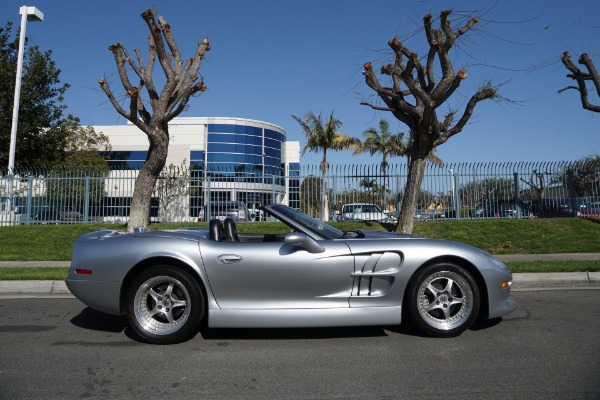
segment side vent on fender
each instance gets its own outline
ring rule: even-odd
[[[381,253],[364,254],[356,256],[356,264],[357,268],[362,265],[360,271],[352,274],[355,280],[352,296],[382,296],[389,290],[395,280],[394,276],[401,268],[403,259],[401,254],[396,252],[385,252]]]

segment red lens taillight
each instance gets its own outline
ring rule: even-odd
[[[88,269],[83,269],[77,268],[79,269],[75,269],[75,274],[87,275],[91,275],[92,274],[92,270]]]

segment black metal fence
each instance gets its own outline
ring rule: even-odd
[[[314,217],[332,220],[363,219],[395,221],[407,176],[407,165],[395,164],[382,171],[379,165],[333,165],[324,174],[317,165],[302,166],[299,170],[287,171],[286,176],[263,175],[259,169],[250,177],[247,171],[214,168],[209,171],[176,167],[166,168],[157,183],[150,213],[151,220],[159,222],[191,222],[205,219],[209,208],[216,215],[235,212],[239,220],[265,220],[258,208],[259,204],[285,203]],[[443,219],[569,217],[597,217],[600,213],[600,162],[456,163],[443,166],[427,165],[415,216],[416,221]],[[138,170],[100,172],[54,168],[19,168],[11,178],[0,169],[0,225],[56,223],[126,222],[130,211],[131,197]],[[324,195],[327,206],[322,209]]]

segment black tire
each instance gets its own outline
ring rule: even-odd
[[[464,267],[451,263],[438,263],[419,270],[408,285],[406,303],[409,316],[414,325],[425,334],[436,337],[451,337],[458,336],[471,326],[477,317],[480,306],[480,291],[473,277]]]
[[[161,344],[170,344],[180,342],[188,338],[197,331],[205,312],[205,302],[202,290],[194,279],[185,271],[166,265],[161,265],[146,269],[135,278],[130,286],[126,296],[126,314],[129,325],[137,334],[150,343]]]

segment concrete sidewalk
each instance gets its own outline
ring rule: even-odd
[[[499,255],[494,256],[504,262],[523,261],[596,261],[600,261],[600,253],[560,253],[556,254],[521,254]]]

